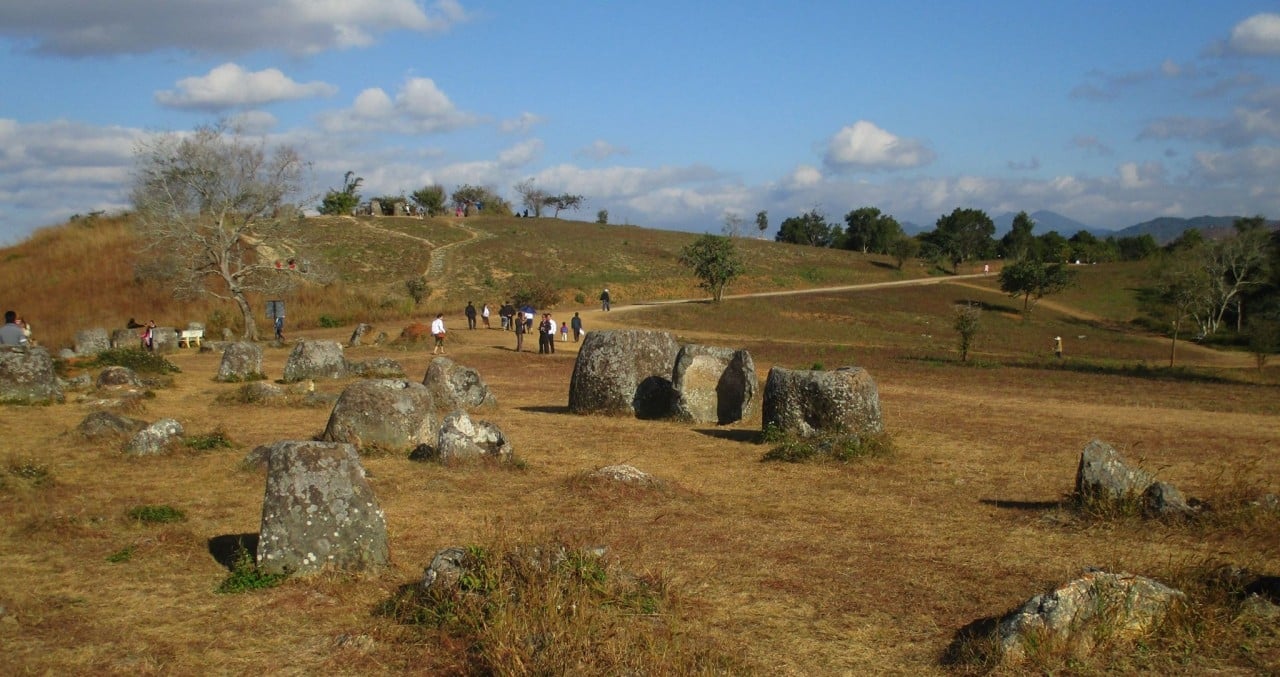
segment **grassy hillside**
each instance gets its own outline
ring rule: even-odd
[[[81,419],[104,406],[95,392],[72,393],[65,405],[0,409],[0,635],[5,665],[13,674],[528,674],[979,674],[988,666],[948,667],[942,659],[957,630],[1094,567],[1150,576],[1186,591],[1193,604],[1167,627],[1128,647],[1098,636],[1098,654],[1084,659],[1045,649],[1029,665],[996,674],[1273,674],[1280,670],[1280,631],[1219,583],[1222,564],[1280,575],[1280,514],[1257,499],[1280,490],[1280,365],[1257,370],[1249,356],[1190,345],[1179,349],[1179,369],[1165,369],[1168,341],[1130,330],[1141,271],[1123,265],[1080,268],[1080,287],[1042,302],[1028,321],[995,286],[994,276],[928,278],[919,266],[901,274],[878,257],[753,241],[741,242],[752,270],[729,294],[921,279],[928,285],[729,298],[722,302],[635,303],[702,296],[674,259],[689,234],[544,219],[315,220],[329,245],[322,253],[336,280],[290,296],[291,320],[309,324],[289,336],[346,341],[351,326],[318,327],[322,313],[396,332],[409,318],[450,310],[449,357],[479,371],[499,401],[480,417],[501,427],[521,462],[511,466],[416,464],[403,451],[368,453],[361,458],[388,523],[393,564],[380,574],[310,576],[238,594],[218,592],[233,576],[218,546],[256,533],[262,513],[263,474],[241,462],[259,444],[314,437],[326,427],[329,405],[245,403],[239,385],[213,382],[220,355],[186,350],[170,357],[182,371],[157,380],[128,414],[149,421],[174,416],[192,437],[226,442],[144,458],[124,456],[119,441],[87,441],[76,431]],[[862,366],[876,379],[890,443],[889,454],[841,463],[766,463],[759,418],[721,426],[569,414],[565,404],[579,344],[563,342],[553,356],[514,352],[510,333],[462,329],[461,304],[499,300],[512,276],[542,274],[567,291],[558,316],[580,311],[588,330],[656,327],[688,341],[750,350],[762,385],[770,367]],[[147,307],[175,320],[212,315],[215,306],[172,304],[161,289],[131,280],[136,243],[121,222],[102,221],[48,230],[0,254],[4,288],[30,287],[13,298],[44,338]],[[415,624],[386,610],[441,549],[457,545],[495,553],[528,541],[607,547],[609,571],[587,570],[597,596],[573,597],[555,586],[480,610],[480,623]],[[1202,519],[1185,523],[1075,510],[1068,501],[1081,449],[1093,437],[1111,442],[1128,458],[1214,508]],[[426,344],[350,347],[348,359],[391,358],[419,381],[433,356]],[[592,485],[584,473],[617,462],[631,464],[665,481],[657,490]],[[969,364],[959,362],[951,312],[958,301],[985,308]],[[431,270],[432,297],[416,310],[406,301],[402,278]],[[264,372],[280,377],[290,347],[264,346]],[[608,314],[594,306],[596,288],[608,284],[620,304]],[[335,398],[352,379],[315,382],[318,396]],[[174,521],[143,521],[138,508],[164,508]],[[640,582],[648,593],[629,597],[610,585]],[[1048,354],[1055,334],[1067,340],[1065,361]],[[578,605],[603,594],[598,610]]]

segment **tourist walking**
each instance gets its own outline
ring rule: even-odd
[[[582,334],[583,326],[582,321],[578,312],[575,312],[573,318],[571,318],[570,324],[573,331],[573,339],[575,343],[578,342]]]
[[[604,288],[598,299],[602,302],[602,311],[610,311],[610,303],[611,297],[608,288]]]
[[[481,313],[483,324],[486,329],[491,329],[490,320],[490,306],[486,303],[483,307]]]
[[[465,309],[463,310],[467,320],[469,330],[474,330],[476,327],[476,323],[477,311],[472,302],[468,301]]]
[[[516,351],[521,353],[524,338],[526,334],[527,329],[523,321],[517,321],[512,323],[516,339]]]
[[[444,354],[445,350],[444,345],[445,345],[446,329],[442,313],[436,316],[431,325],[431,331],[435,342],[433,350],[433,354]]]

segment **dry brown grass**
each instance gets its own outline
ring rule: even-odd
[[[679,604],[678,634],[735,657],[735,671],[769,674],[943,673],[940,658],[957,630],[977,618],[997,614],[1088,566],[1130,571],[1189,586],[1198,572],[1221,561],[1273,574],[1280,555],[1280,524],[1275,515],[1243,511],[1188,525],[1083,519],[1062,508],[1082,445],[1099,436],[1189,494],[1220,505],[1240,505],[1240,497],[1280,490],[1280,369],[1242,378],[1210,352],[1192,372],[1161,376],[1120,369],[1161,348],[1145,339],[1101,330],[1049,310],[1025,327],[1015,318],[989,319],[1000,335],[979,335],[979,367],[960,366],[945,324],[951,302],[968,292],[939,288],[680,306],[611,313],[583,310],[588,331],[615,326],[662,326],[686,338],[751,350],[762,379],[770,366],[860,365],[878,381],[894,454],[843,464],[762,463],[758,419],[723,428],[567,414],[567,389],[578,344],[564,342],[554,357],[514,352],[509,332],[451,330],[449,357],[480,370],[500,404],[482,417],[500,424],[524,463],[520,469],[419,464],[389,453],[364,460],[391,531],[393,566],[381,575],[312,577],[237,596],[214,592],[228,572],[210,553],[210,539],[258,531],[263,475],[239,467],[244,454],[258,444],[319,434],[329,409],[217,403],[240,385],[213,383],[219,356],[186,351],[170,358],[184,370],[136,415],[151,420],[172,415],[193,432],[225,430],[235,448],[140,459],[125,458],[114,444],[87,444],[73,430],[91,408],[78,404],[4,409],[0,431],[17,466],[46,468],[45,482],[6,470],[0,483],[0,642],[10,673],[428,673],[466,669],[460,648],[373,612],[445,547],[483,542],[499,529],[515,538],[555,532],[606,546],[621,568],[660,577]],[[1272,672],[1280,669],[1280,642],[1272,625],[1239,630],[1225,601],[1138,652],[1084,664],[1044,665],[1074,672]],[[583,485],[581,472],[617,463],[632,464],[677,488],[670,491],[614,491]],[[1090,336],[1068,355],[1106,369],[1070,371],[1046,363],[1042,336],[1070,328]],[[393,357],[418,379],[432,356],[425,346],[350,349],[349,358]],[[186,514],[184,522],[149,526],[127,516],[137,505],[170,505]],[[282,373],[287,348],[265,348],[264,370],[273,378]],[[301,332],[310,337],[346,340],[350,327]],[[655,650],[651,673],[674,671]],[[346,382],[319,382],[316,389],[336,394]],[[127,562],[107,559],[131,547]],[[394,337],[403,324],[379,326]]]

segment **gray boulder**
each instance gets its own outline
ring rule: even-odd
[[[101,388],[128,387],[137,388],[143,386],[141,381],[134,370],[123,366],[107,366],[99,373],[95,382],[96,387]]]
[[[140,456],[157,455],[168,452],[171,448],[184,434],[183,426],[176,420],[170,418],[157,421],[137,432],[124,447],[125,454]]]
[[[111,348],[110,336],[105,328],[94,328],[77,331],[74,338],[74,352],[80,356],[94,356]]]
[[[348,347],[357,347],[361,345],[363,337],[370,331],[372,330],[372,326],[365,323],[359,323],[355,328],[348,342]]]
[[[64,401],[64,393],[55,372],[52,359],[45,348],[36,346],[24,347],[0,347],[0,404],[42,404]]]
[[[231,342],[235,340],[234,332],[231,328],[227,327],[223,327],[221,331],[222,340],[224,341]]]
[[[160,354],[176,353],[180,348],[179,343],[179,333],[174,327],[157,327],[152,330],[153,352]]]
[[[652,419],[670,415],[673,394],[670,376],[680,347],[673,336],[667,332],[650,330],[603,330],[590,332],[581,344],[570,383],[568,410],[578,414],[601,414]]]
[[[349,443],[360,449],[374,447],[386,450],[408,449],[434,440],[437,428],[434,403],[426,387],[410,381],[393,379],[369,379],[353,383],[344,390],[335,404],[322,437],[324,441]]]
[[[441,425],[433,448],[421,444],[412,455],[413,460],[436,460],[444,462],[457,459],[495,458],[499,460],[509,460],[513,453],[511,444],[497,425],[487,421],[473,421],[465,411],[457,410],[446,416]]]
[[[621,464],[602,467],[590,473],[591,478],[640,487],[656,486],[662,483],[653,476],[630,465]]]
[[[114,329],[110,335],[110,348],[139,348],[141,345],[140,329]]]
[[[1145,516],[1164,519],[1176,519],[1192,517],[1198,512],[1198,508],[1192,505],[1181,491],[1172,484],[1156,480],[1143,491],[1143,508]]]
[[[748,351],[718,347],[689,344],[680,347],[672,374],[673,402],[673,414],[676,419],[696,423],[730,424],[749,417],[760,409],[757,395],[758,383],[754,363]]]
[[[455,546],[439,551],[434,555],[430,564],[424,571],[424,575],[420,585],[421,589],[425,591],[435,588],[446,590],[456,587],[460,578],[466,571],[467,554],[465,549]]]
[[[1080,455],[1075,484],[1075,496],[1082,501],[1099,500],[1111,502],[1133,499],[1141,496],[1154,481],[1152,475],[1139,468],[1129,466],[1112,446],[1100,440],[1095,439],[1086,444]]]
[[[258,345],[252,342],[245,341],[227,344],[223,350],[219,369],[213,380],[220,382],[238,382],[259,379],[263,378],[262,359],[263,355],[262,350]]]
[[[456,409],[473,410],[478,408],[496,406],[496,399],[476,370],[456,363],[447,357],[436,356],[429,365],[422,382],[429,390],[438,408],[450,410]]]
[[[373,342],[373,345],[378,346],[384,345],[388,341],[389,337],[387,333],[384,331],[378,333]]]
[[[348,370],[354,375],[366,378],[404,378],[406,374],[402,364],[390,358],[381,357],[365,361],[348,363]]]
[[[774,366],[767,376],[762,405],[762,427],[767,430],[771,426],[784,433],[807,437],[825,433],[846,434],[859,437],[882,433],[884,428],[876,383],[866,370],[856,367],[843,367],[832,371],[794,370]]]
[[[285,402],[288,398],[288,394],[283,387],[278,384],[267,381],[260,380],[250,382],[241,386],[239,392],[239,398],[241,402],[249,404],[279,404]]]
[[[295,345],[288,358],[284,371],[283,380],[287,382],[295,382],[307,379],[328,378],[342,378],[348,374],[342,346],[337,341],[321,340],[302,340]]]
[[[257,554],[258,568],[265,573],[288,574],[318,572],[326,569],[365,571],[389,564],[389,549],[385,517],[369,484],[354,447],[350,444],[309,441],[278,442],[267,456],[267,476]]]
[[[148,425],[143,421],[106,411],[97,411],[86,416],[77,427],[79,434],[86,439],[92,441],[107,439],[120,439],[133,435]]]
[[[1088,656],[1100,637],[1111,643],[1128,643],[1147,635],[1159,627],[1173,607],[1185,599],[1185,594],[1148,578],[1129,574],[1092,571],[1051,591],[1033,596],[1018,608],[1001,618],[995,625],[1000,651],[1005,661],[1016,662],[1025,657],[1029,643],[1043,644],[1046,640],[1077,656]]]

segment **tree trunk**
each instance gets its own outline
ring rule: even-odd
[[[237,291],[233,293],[233,297],[242,314],[245,329],[243,336],[246,340],[253,341],[258,340],[258,334],[255,321],[251,307],[247,300],[242,292]]]
[[[1180,322],[1175,322],[1173,328],[1169,366],[1172,368],[1174,366],[1174,362],[1176,349],[1176,345]]]

